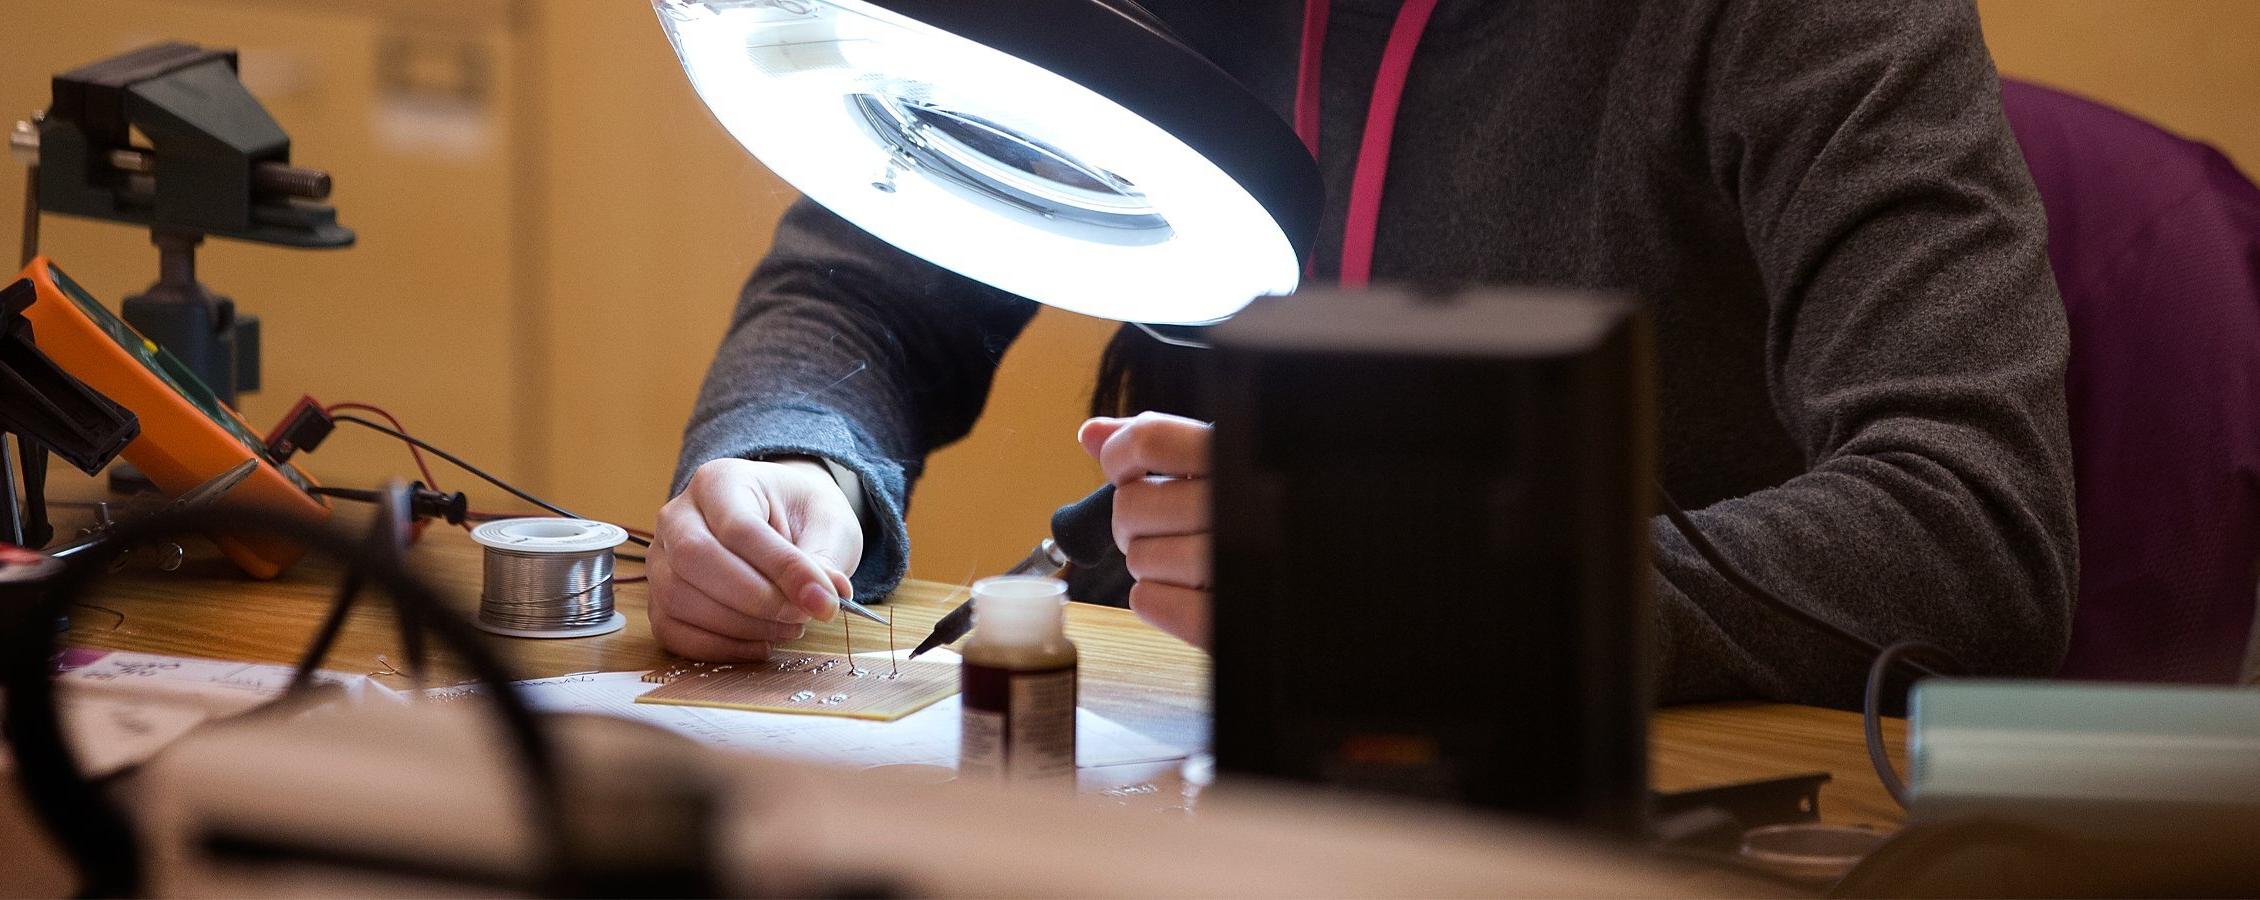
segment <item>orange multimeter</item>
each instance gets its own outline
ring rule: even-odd
[[[311,493],[316,482],[297,467],[275,460],[255,432],[176,358],[145,338],[95,300],[44,257],[36,257],[19,276],[31,280],[38,296],[23,314],[32,325],[36,345],[67,372],[137,415],[142,431],[120,454],[144,473],[165,493],[177,496],[251,458],[260,461],[257,470],[228,494],[228,502],[253,503],[318,525],[331,513],[327,500]],[[272,578],[301,557],[304,547],[277,535],[216,537],[215,544],[244,571],[256,578]]]

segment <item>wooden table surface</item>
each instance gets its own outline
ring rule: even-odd
[[[245,580],[215,555],[195,557],[178,573],[128,569],[104,584],[96,601],[124,619],[93,610],[77,610],[67,640],[76,645],[199,657],[278,663],[295,662],[330,602],[337,568],[312,557],[272,582]],[[1900,815],[1871,772],[1861,740],[1859,716],[1839,711],[1777,704],[1729,704],[1666,709],[1655,716],[1651,733],[1653,783],[1666,791],[1820,770],[1835,776],[1822,792],[1823,819],[1837,823],[1896,824]],[[1149,627],[1124,610],[1071,603],[1066,629],[1083,653],[1081,695],[1085,707],[1174,746],[1197,748],[1207,743],[1207,659],[1203,653]],[[565,640],[490,639],[520,677],[656,668],[669,659],[649,635],[643,584],[622,584],[617,602],[629,621],[625,630],[607,636]],[[475,609],[480,580],[479,549],[462,530],[434,526],[410,553],[411,564],[466,614]],[[378,657],[403,667],[387,603],[365,594],[324,666],[341,671],[376,673],[388,668]],[[910,647],[961,594],[951,585],[908,582],[881,610],[896,615],[895,644]],[[793,648],[838,651],[842,644],[842,625],[817,623]],[[854,619],[852,637],[858,649],[876,649],[889,641],[886,627]],[[469,676],[441,658],[426,679],[432,684],[448,684]],[[1886,723],[1891,745],[1903,744],[1903,724]],[[1121,773],[1124,784],[1153,776],[1151,768]],[[385,683],[405,688],[407,678],[384,674]],[[621,563],[623,576],[641,572],[634,563]]]

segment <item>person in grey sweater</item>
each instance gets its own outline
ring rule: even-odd
[[[2076,583],[2076,544],[2063,392],[2067,326],[2048,265],[2043,211],[2001,112],[1995,73],[1967,0],[1825,3],[1792,0],[1441,1],[1425,30],[1404,91],[1372,257],[1375,281],[1558,286],[1625,293],[1652,309],[1658,337],[1660,478],[1738,568],[1793,602],[1880,643],[1916,637],[1941,645],[1979,674],[2050,675],[2065,651]],[[998,360],[1036,306],[908,256],[804,200],[788,210],[743,295],[696,407],[650,559],[654,633],[674,652],[710,659],[754,658],[835,611],[838,594],[882,598],[906,573],[905,506],[928,453],[966,434],[980,413]],[[1148,472],[1201,475],[1207,436],[1172,352],[1128,331],[1109,348],[1086,446],[1125,487],[1115,532],[1130,554],[1131,606],[1174,633],[1200,641],[1207,603],[1204,488],[1132,497]],[[1743,596],[1660,519],[1654,528],[1661,695],[1668,702],[1747,697],[1856,706],[1867,660]],[[1377,69],[1400,10],[1398,0],[1334,0],[1321,73],[1319,160],[1330,198],[1314,255],[1321,278],[1340,272],[1348,192]],[[1185,39],[1287,115],[1295,92],[1300,4],[1146,0]]]

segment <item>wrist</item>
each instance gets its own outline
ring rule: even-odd
[[[825,461],[818,457],[805,455],[791,454],[759,457],[756,461],[772,463],[819,476],[825,481],[833,481]]]
[[[851,469],[827,458],[805,454],[779,454],[757,457],[757,461],[775,463],[807,473],[838,488],[868,540],[871,530],[872,518],[867,508],[868,501],[859,476]]]

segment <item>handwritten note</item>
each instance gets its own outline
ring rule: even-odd
[[[74,649],[65,653],[57,683],[66,697],[79,691],[115,698],[188,706],[216,717],[237,714],[282,695],[295,671],[291,666],[176,657],[134,652]],[[315,681],[342,686],[348,699],[356,702],[373,699],[397,702],[402,695],[364,675],[318,670]]]
[[[166,656],[135,652],[71,648],[61,657],[57,682],[59,713],[82,767],[99,776],[145,760],[202,723],[242,713],[281,696],[291,679],[293,667]],[[340,685],[348,702],[404,702],[404,696],[363,675],[326,671],[315,673],[318,682]]]

